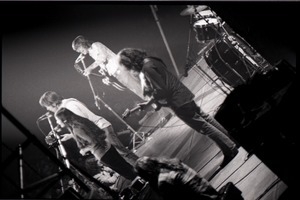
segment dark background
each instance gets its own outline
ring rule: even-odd
[[[38,103],[39,98],[45,91],[52,90],[62,94],[65,98],[74,97],[85,103],[91,110],[112,122],[116,131],[123,131],[127,127],[121,122],[107,109],[101,104],[101,111],[96,108],[88,81],[72,67],[78,54],[71,49],[71,41],[78,35],[83,35],[93,41],[100,41],[116,53],[124,47],[135,47],[145,49],[152,55],[162,58],[173,73],[175,71],[148,3],[128,3],[72,2],[0,2],[2,47],[2,80],[1,84],[2,105],[34,135],[43,143],[45,136],[36,124],[36,119],[46,112]],[[216,14],[249,43],[266,59],[272,64],[282,59],[287,60],[291,65],[296,67],[296,50],[299,3],[294,2],[206,2]],[[180,73],[183,74],[185,69],[189,29],[189,17],[179,15],[185,9],[187,3],[179,2],[166,2],[157,4],[157,14]],[[128,90],[121,92],[105,85],[96,77],[92,77],[93,83],[101,98],[114,110],[121,115],[126,108],[134,106],[141,99]],[[8,148],[14,149],[25,140],[24,135],[11,124],[5,116],[1,115],[2,131],[2,154],[2,161],[9,152]],[[35,148],[29,148],[26,152],[30,164],[37,164],[42,157]],[[201,47],[194,39],[196,33],[192,32],[190,58],[195,60]],[[126,121],[137,130],[139,126],[137,122],[144,114],[139,113]],[[50,129],[47,121],[42,121],[39,126],[46,134]],[[69,154],[76,152],[76,147],[69,147],[74,149]],[[122,141],[127,144],[128,138]],[[15,172],[13,176],[18,177]]]

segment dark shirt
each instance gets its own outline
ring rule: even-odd
[[[199,176],[198,176],[196,171],[189,167],[185,164],[181,162],[177,167],[183,170],[176,170],[162,169],[159,175],[158,182],[158,186],[159,192],[165,200],[181,199],[198,200],[214,200],[218,198],[218,193],[206,180]]]
[[[163,106],[168,106],[175,109],[183,105],[192,101],[194,97],[194,95],[177,77],[167,70],[167,68],[163,62],[159,59],[153,57],[145,58],[145,60],[142,71],[144,73],[146,81],[150,82],[150,87],[153,87],[146,94],[149,96],[153,96],[157,103]],[[164,99],[168,104],[161,103]]]

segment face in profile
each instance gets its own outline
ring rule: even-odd
[[[75,51],[82,54],[86,55],[88,52],[88,50],[82,46],[79,46]]]

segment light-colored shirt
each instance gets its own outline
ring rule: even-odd
[[[108,48],[106,46],[99,42],[94,42],[88,50],[89,54],[101,68],[103,70],[107,72],[110,76],[114,75],[118,68],[118,64],[117,66],[115,63],[108,65],[107,60],[109,63],[111,59],[117,55]]]
[[[88,50],[90,57],[92,57],[95,61],[95,62],[100,68],[99,72],[101,73],[101,69],[109,74],[109,76],[114,76],[118,81],[137,95],[143,99],[145,97],[143,97],[139,78],[135,77],[133,77],[127,69],[123,66],[119,64],[119,56],[117,55],[103,44],[99,42],[94,42]]]

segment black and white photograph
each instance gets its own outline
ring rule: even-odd
[[[296,48],[298,37],[299,1],[0,1],[1,46],[1,199],[89,199],[122,200],[172,200],[176,199],[203,200],[282,200],[295,199],[297,185],[299,141],[297,136],[296,87]]]

